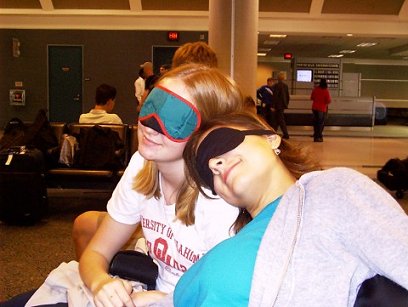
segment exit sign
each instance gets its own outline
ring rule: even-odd
[[[284,54],[284,59],[288,60],[293,58],[293,54],[288,52],[287,52],[285,53]]]
[[[167,37],[169,41],[178,41],[179,39],[179,32],[177,31],[170,31],[167,33]]]

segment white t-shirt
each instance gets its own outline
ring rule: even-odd
[[[223,240],[232,235],[231,227],[238,214],[238,209],[228,204],[221,199],[210,200],[200,194],[196,204],[195,213],[195,225],[187,226],[175,219],[175,205],[166,206],[163,199],[148,198],[132,189],[134,178],[143,165],[144,160],[137,151],[130,162],[107,205],[107,209],[111,217],[119,222],[127,224],[134,224],[141,222],[144,236],[147,242],[150,256],[159,263],[159,275],[155,288],[166,293],[173,291],[178,280],[185,271],[198,260],[210,249]]]
[[[79,123],[84,123],[105,124],[121,124],[123,123],[119,116],[116,114],[111,113],[107,113],[105,110],[101,110],[91,109],[89,113],[85,113],[81,115],[80,114]]]
[[[145,88],[145,81],[142,77],[138,77],[135,82],[134,84],[135,88],[135,95],[138,100],[139,104],[141,102],[142,96],[144,92]]]

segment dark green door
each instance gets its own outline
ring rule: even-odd
[[[49,115],[50,121],[59,122],[77,122],[82,111],[82,82],[83,78],[82,75],[83,70],[82,63],[82,46],[48,46],[48,62],[49,94]]]

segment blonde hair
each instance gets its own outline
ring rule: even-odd
[[[175,68],[185,64],[193,63],[205,65],[209,67],[218,67],[218,62],[216,54],[205,42],[199,41],[197,42],[187,43],[179,47],[176,51],[173,57],[172,62],[172,68]]]
[[[203,65],[195,64],[186,64],[168,71],[158,82],[158,84],[165,79],[176,79],[184,83],[184,85],[192,100],[196,105],[201,114],[202,124],[206,123],[210,119],[217,115],[227,114],[243,109],[243,96],[235,81],[225,75],[217,69]],[[185,169],[186,179],[180,188],[177,196],[176,205],[176,217],[186,225],[192,225],[195,221],[194,211],[199,192],[198,187],[192,182],[187,181],[188,176],[187,169]],[[155,162],[146,160],[144,166],[135,178],[134,185],[134,189],[148,198],[154,197],[158,199],[161,195],[158,177],[159,172]]]
[[[202,180],[197,171],[196,162],[196,153],[201,139],[205,132],[215,127],[230,126],[240,127],[248,130],[257,129],[266,129],[275,132],[273,128],[268,125],[263,119],[256,115],[247,111],[245,112],[238,112],[215,117],[201,126],[199,130],[194,133],[187,144],[184,150],[183,157],[185,161],[189,176],[188,180],[193,182],[203,194],[210,198],[210,196],[206,195],[202,187],[207,185]],[[282,139],[279,149],[281,150],[279,157],[290,173],[297,179],[304,174],[308,172],[321,169],[317,161],[313,159],[309,152],[304,148],[294,145],[286,140]],[[241,209],[238,217],[234,224],[234,231],[237,232],[253,218],[245,211]]]

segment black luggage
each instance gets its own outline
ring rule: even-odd
[[[48,203],[47,191],[44,177],[45,165],[43,154],[40,150],[33,148],[27,148],[24,146],[17,146],[4,150],[0,152],[0,220],[10,224],[29,225],[33,224],[38,221],[47,213]]]
[[[403,198],[404,193],[408,188],[408,158],[402,160],[397,158],[395,158],[387,161],[385,165],[377,172],[377,179],[388,189],[392,191],[396,191],[396,197],[400,199]]]

